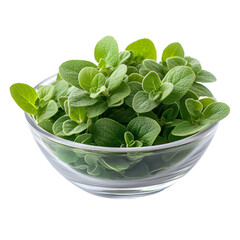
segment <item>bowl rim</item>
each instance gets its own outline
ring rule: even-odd
[[[62,138],[48,132],[39,126],[32,115],[28,113],[25,112],[25,116],[29,124],[33,130],[43,137],[54,142],[74,148],[85,150],[104,152],[119,153],[130,153],[149,152],[158,151],[164,149],[172,148],[181,146],[195,141],[199,139],[207,137],[210,134],[216,129],[219,123],[220,122],[217,122],[204,129],[197,133],[183,139],[168,143],[166,143],[158,145],[139,147],[128,148],[124,147],[120,148],[121,147],[108,147],[98,146],[83,144],[68,140]],[[46,85],[46,83],[51,81],[54,78],[56,78],[57,74],[55,74],[51,76],[42,81],[33,88],[35,89],[41,85]]]

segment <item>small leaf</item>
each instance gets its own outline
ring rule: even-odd
[[[202,104],[203,105],[203,109],[204,109],[210,104],[214,102],[216,102],[211,98],[203,98],[199,100]]]
[[[191,117],[186,107],[185,102],[188,98],[191,98],[195,100],[198,100],[198,96],[193,92],[189,90],[180,100],[179,102],[180,104],[180,113],[183,120],[191,121]]]
[[[96,98],[91,98],[88,92],[86,92],[82,90],[77,90],[79,91],[74,91],[74,92],[70,94],[69,98],[69,102],[71,106],[78,107],[92,106],[98,102],[98,99]]]
[[[99,119],[99,121],[98,119],[94,125],[93,132],[93,137],[96,144],[100,146],[115,147],[120,147],[121,144],[124,143],[124,134],[127,130],[126,127],[111,119],[103,118]]]
[[[165,77],[163,76],[165,75],[162,67],[161,64],[160,64],[153,60],[149,59],[145,59],[142,63],[143,65],[149,72],[152,71],[156,72],[159,76],[161,78]]]
[[[84,108],[82,107],[77,107],[71,106],[69,103],[68,108],[68,113],[70,118],[74,121],[78,123],[80,123],[86,120],[86,112]]]
[[[194,92],[196,95],[201,96],[213,97],[212,93],[211,92],[208,88],[203,85],[199,83],[194,82],[192,86],[191,85],[190,90]]]
[[[122,51],[124,52],[120,52],[119,55],[119,63],[122,64],[123,64],[128,61],[128,60],[131,56],[131,53],[128,51]]]
[[[155,47],[152,41],[148,39],[141,39],[132,43],[126,47],[126,50],[131,51],[129,50],[133,51],[135,56],[137,60],[137,62],[140,62],[145,59],[151,59],[156,60],[157,56],[156,48]]]
[[[143,143],[143,146],[151,146],[159,134],[161,130],[161,128],[159,124],[154,120],[150,118],[146,117],[137,117],[130,121],[127,127],[128,130],[134,135],[134,139],[139,140]]]
[[[83,122],[79,124],[72,120],[68,120],[64,122],[62,126],[63,132],[66,136],[71,136],[69,135],[77,134],[82,132],[88,128],[88,124]]]
[[[73,151],[62,148],[64,147],[59,147],[58,149],[57,147],[56,153],[57,157],[62,161],[65,163],[72,163],[77,162],[79,158],[78,157]]]
[[[45,120],[45,121],[40,122],[38,125],[45,130],[50,133],[53,134],[53,130],[52,129],[53,125],[53,121],[49,120]]]
[[[203,114],[204,119],[200,122],[200,124],[205,125],[209,125],[219,121],[226,117],[229,114],[230,110],[229,106],[227,104],[220,102],[215,102],[210,104],[204,109]]]
[[[161,84],[161,81],[159,77],[155,72],[152,71],[148,73],[144,78],[142,84],[143,89],[147,92],[156,91],[158,90]]]
[[[128,84],[130,88],[131,92],[130,93],[125,99],[125,103],[130,107],[132,107],[132,102],[134,97],[136,93],[143,90],[142,87],[142,85],[138,82],[132,81],[134,82],[129,82]]]
[[[56,102],[54,100],[50,100],[47,105],[42,108],[39,108],[36,116],[38,122],[40,122],[48,119],[55,115],[58,111],[58,107]]]
[[[203,109],[203,106],[200,101],[189,98],[185,102],[186,107],[191,116],[193,116],[194,119],[199,119],[201,117],[201,113]]]
[[[187,61],[183,58],[176,56],[175,57],[171,57],[166,59],[166,63],[169,70],[177,66],[183,66],[187,65]]]
[[[150,99],[149,97],[149,93],[148,93],[144,91],[138,91],[133,98],[132,103],[133,109],[138,113],[142,113],[149,112],[153,109],[158,106],[158,102]]]
[[[78,79],[78,75],[81,70],[86,67],[92,67],[96,68],[97,66],[94,64],[88,61],[80,60],[70,60],[61,64],[59,68],[59,73],[62,79],[74,86],[78,88],[80,88],[79,82]]]
[[[58,100],[58,98],[66,94],[68,90],[69,86],[69,85],[66,81],[62,80],[58,81],[57,81],[52,84],[54,87],[54,93],[53,98],[54,100]]]
[[[74,141],[82,144],[88,144],[93,143],[93,139],[92,134],[88,133],[84,133],[79,135],[78,135]]]
[[[125,177],[133,178],[137,178],[144,177],[148,175],[149,171],[148,165],[145,162],[141,162],[137,164],[130,169],[127,170],[124,174]]]
[[[133,66],[127,66],[127,73],[125,74],[129,75],[133,73],[138,73],[139,72],[137,68]]]
[[[64,105],[65,101],[69,99],[67,98],[69,97],[63,96],[58,98],[58,102],[60,106],[63,110],[65,110]]]
[[[111,36],[107,36],[103,38],[96,44],[94,51],[94,55],[97,62],[101,61],[100,60],[100,59],[104,59],[106,61],[107,65],[107,66],[111,66],[114,67],[118,65],[119,59],[118,45],[115,39]]]
[[[206,82],[204,83],[210,82],[214,82],[216,81],[216,77],[211,73],[207,71],[203,70],[201,70],[196,76],[196,81],[199,82],[204,82],[202,83]]]
[[[92,87],[100,88],[101,87],[105,84],[105,76],[101,73],[99,73],[95,75],[92,81]]]
[[[49,100],[51,100],[54,94],[54,86],[50,85],[44,85],[46,86],[41,86],[38,92],[38,95],[40,100],[39,104],[41,107],[46,105]]]
[[[163,83],[166,82],[172,83],[174,86],[173,90],[170,95],[166,98],[164,99],[163,103],[166,104],[171,104],[177,101],[186,94],[189,89],[192,85],[195,80],[195,75],[191,68],[186,66],[177,66],[169,71],[166,75],[163,80]]]
[[[84,160],[87,164],[92,165],[97,165],[98,163],[99,157],[95,155],[91,154],[86,154],[84,158]]]
[[[37,114],[38,111],[36,106],[35,103],[38,97],[37,93],[36,93],[35,89],[26,84],[20,83],[14,83],[10,88],[10,92],[12,97],[19,107],[24,111],[30,114],[34,114],[33,115]]]
[[[200,124],[195,124],[197,125],[190,123],[192,122],[185,121],[180,123],[173,129],[172,134],[176,136],[188,136],[196,133],[206,128],[208,126]]]
[[[108,88],[109,92],[116,90],[121,84],[125,75],[127,71],[127,66],[123,64],[122,64],[118,66],[113,72],[110,76],[107,81],[108,83]]]
[[[95,165],[90,165],[89,167],[88,165],[87,172],[88,174],[94,176],[98,176],[101,172],[101,168],[99,166]]]
[[[168,82],[165,82],[160,86],[159,91],[160,93],[161,91],[161,96],[159,100],[162,101],[167,97],[170,95],[174,88],[174,85],[173,84]]]
[[[65,133],[63,131],[63,123],[68,120],[70,120],[69,116],[65,115],[57,119],[54,123],[52,129],[53,127],[53,133],[57,136],[65,136]]]
[[[92,82],[94,78],[99,72],[96,68],[90,67],[86,67],[84,68],[80,71],[80,72],[78,76],[79,83],[82,88],[86,91],[89,92],[90,88],[93,86]]]
[[[104,167],[106,168],[114,171],[119,172],[123,171],[129,168],[130,166],[130,164],[122,158],[104,158],[99,159],[100,164]]]
[[[130,144],[134,141],[134,137],[132,133],[128,131],[124,133],[124,139],[127,146],[127,147],[131,145]]]
[[[162,55],[162,59],[163,63],[167,59],[174,56],[178,56],[182,58],[184,57],[184,51],[180,43],[176,42],[174,43],[172,43],[167,46],[164,50]]]
[[[135,81],[141,83],[142,83],[143,77],[143,76],[137,73],[133,73],[128,76],[128,81],[129,83]]]
[[[131,91],[127,83],[123,82],[121,84],[116,90],[112,91],[111,90],[111,95],[108,99],[108,105],[111,106],[112,106],[122,100],[129,95]]]
[[[199,61],[197,59],[189,57],[185,57],[185,61],[186,59],[188,63],[187,65],[191,67],[195,74],[196,74],[201,71],[201,65]]]

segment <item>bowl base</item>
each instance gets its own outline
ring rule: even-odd
[[[175,181],[173,181],[157,185],[141,187],[137,188],[113,188],[115,187],[109,188],[95,186],[91,186],[71,181],[73,184],[85,191],[94,195],[102,197],[111,198],[132,198],[141,197],[157,193],[161,191],[175,183]]]

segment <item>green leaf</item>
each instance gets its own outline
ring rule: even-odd
[[[135,81],[133,82],[137,82],[142,83],[143,77],[143,76],[137,73],[133,73],[128,76],[128,81],[129,83]]]
[[[56,102],[54,100],[50,100],[47,105],[42,108],[39,108],[36,116],[38,122],[40,122],[48,119],[55,115],[58,111],[58,107]]]
[[[96,144],[100,146],[115,147],[120,147],[120,145],[124,143],[124,134],[127,130],[126,127],[111,119],[106,118],[102,118],[98,120],[97,120],[94,126],[93,131],[93,137]]]
[[[130,164],[122,158],[101,158],[98,160],[102,166],[106,168],[114,171],[119,172],[123,171],[129,168],[130,166]]]
[[[184,57],[184,51],[180,43],[176,42],[174,43],[172,43],[167,46],[164,50],[162,55],[162,59],[163,63],[167,59],[174,56],[178,56],[182,58]]]
[[[164,76],[163,68],[162,68],[161,64],[160,64],[153,60],[149,59],[145,59],[142,63],[143,65],[149,72],[152,71],[156,72],[159,76],[161,78],[165,77]]]
[[[189,136],[198,132],[206,128],[208,126],[200,124],[198,125],[192,124],[192,123],[188,121],[185,121],[180,123],[173,129],[172,134],[176,136]]]
[[[127,105],[129,105],[127,106],[132,107],[132,102],[134,97],[136,93],[143,90],[142,87],[141,83],[133,81],[134,82],[129,82],[128,84],[130,88],[131,92],[130,93],[125,99],[126,106]]]
[[[114,120],[119,122],[120,123],[127,123],[137,116],[137,115],[133,109],[128,107],[122,107],[120,108],[112,108],[108,109],[108,110],[104,116],[105,117],[110,118]]]
[[[151,146],[159,134],[161,130],[161,128],[159,124],[154,120],[150,118],[146,117],[137,117],[130,121],[127,127],[128,131],[129,131],[134,135],[134,139],[139,140],[143,143],[143,146]]]
[[[63,80],[59,80],[61,81],[57,81],[52,84],[54,87],[54,93],[53,98],[54,100],[58,100],[59,97],[63,96],[67,93],[69,86],[69,84],[65,81]]]
[[[142,84],[142,88],[143,86],[144,91],[149,92],[154,91],[158,91],[160,86],[161,86],[161,81],[157,73],[156,73],[152,71],[148,73],[144,78]]]
[[[133,73],[138,73],[138,69],[136,67],[132,66],[127,66],[127,73],[125,74],[129,75]]]
[[[78,123],[80,123],[86,120],[86,112],[84,108],[82,107],[77,107],[71,106],[69,103],[68,108],[68,113],[70,118],[74,121]]]
[[[211,73],[207,71],[203,70],[201,70],[196,76],[196,81],[199,82],[207,83],[208,82],[214,82],[216,81],[216,77]]]
[[[45,120],[45,121],[40,122],[38,125],[45,130],[50,133],[53,134],[53,130],[52,129],[53,125],[53,121],[49,120]]]
[[[201,71],[201,65],[199,61],[197,59],[189,57],[185,57],[185,61],[186,59],[188,63],[187,65],[191,67],[195,74],[196,74]]]
[[[180,104],[180,113],[183,120],[191,121],[191,117],[186,107],[185,101],[189,98],[191,98],[195,100],[198,100],[198,96],[193,92],[189,90],[180,100],[179,102]]]
[[[79,83],[82,88],[86,91],[89,92],[90,88],[93,86],[92,82],[94,78],[99,72],[96,68],[90,67],[86,67],[84,68],[80,71],[80,72],[78,76]]]
[[[122,64],[118,66],[113,72],[110,76],[107,81],[108,85],[108,88],[109,92],[116,90],[121,84],[125,75],[127,71],[127,66],[123,64]]]
[[[63,123],[68,120],[70,120],[69,116],[65,115],[61,117],[56,120],[53,125],[52,130],[53,128],[53,133],[57,136],[65,136],[65,133],[63,131]]]
[[[88,133],[84,133],[79,135],[78,135],[74,141],[82,144],[91,144],[93,143],[93,139],[92,134]]]
[[[167,97],[170,95],[174,88],[174,85],[173,84],[168,82],[163,82],[165,83],[162,83],[159,89],[159,92],[161,92],[161,95],[159,100],[162,101]]]
[[[170,57],[166,59],[166,63],[169,70],[177,66],[183,66],[187,65],[187,61],[183,58],[176,56],[174,57]]]
[[[82,90],[77,90],[79,91],[74,91],[74,92],[70,94],[69,99],[69,104],[72,106],[76,107],[80,107],[91,106],[97,103],[98,101],[98,99],[96,98],[91,98],[88,92],[86,92]]]
[[[30,114],[34,114],[33,115],[37,114],[38,110],[35,104],[36,100],[37,100],[38,96],[34,88],[33,88],[26,84],[20,83],[14,83],[10,88],[10,92],[12,97],[19,107],[24,111]]]
[[[192,91],[196,94],[196,95],[201,96],[213,97],[213,95],[209,89],[203,85],[199,83],[194,82],[190,89]]]
[[[64,105],[65,101],[68,100],[68,97],[63,96],[58,98],[58,102],[60,106],[63,110],[65,110]]]
[[[95,165],[90,165],[89,167],[88,165],[87,172],[88,174],[94,176],[98,176],[101,172],[101,168],[99,166]]]
[[[123,64],[127,62],[131,56],[131,53],[128,51],[123,51],[119,53],[119,64]]]
[[[133,98],[132,102],[132,106],[134,110],[138,113],[142,113],[149,112],[153,109],[158,106],[158,102],[150,99],[149,97],[149,93],[148,93],[144,91],[138,91]]]
[[[124,133],[124,139],[127,146],[128,148],[134,140],[134,137],[132,133],[128,131]]]
[[[46,105],[48,101],[50,101],[52,98],[54,94],[54,86],[52,85],[44,85],[46,86],[41,86],[38,92],[38,95],[40,100],[39,104],[41,107]]]
[[[78,161],[78,157],[74,152],[70,150],[66,150],[66,149],[62,147],[58,147],[60,148],[57,148],[56,153],[57,157],[62,161],[65,163],[73,163]]]
[[[101,88],[105,83],[105,76],[101,73],[99,73],[95,75],[92,81],[92,87]]]
[[[93,63],[88,61],[80,60],[70,60],[61,64],[59,68],[59,73],[62,79],[74,86],[78,88],[80,88],[79,82],[78,79],[78,75],[81,70],[86,67],[92,67],[96,68],[97,66]]]
[[[113,37],[109,36],[107,36],[103,38],[96,44],[94,51],[94,55],[97,62],[101,61],[100,60],[100,59],[104,59],[106,61],[107,65],[107,66],[111,66],[114,67],[118,65],[119,59],[118,45],[116,41]]]
[[[215,102],[210,104],[204,109],[203,114],[204,119],[200,122],[200,124],[205,125],[209,125],[219,121],[226,117],[229,114],[230,110],[229,106],[227,104],[220,102]]]
[[[204,109],[210,104],[214,102],[216,102],[211,98],[203,98],[199,100],[202,104],[203,105],[203,109]]]
[[[126,50],[131,51],[133,51],[136,58],[137,62],[140,62],[145,59],[151,59],[156,60],[157,58],[157,54],[156,49],[152,41],[148,39],[144,38],[146,39],[141,39],[136,41],[132,43],[126,47]]]
[[[200,101],[189,98],[185,102],[186,107],[191,116],[193,116],[194,119],[199,119],[201,117],[201,113],[203,109],[203,106]]]
[[[112,91],[111,91],[110,95],[111,95],[108,99],[108,105],[111,106],[112,106],[120,101],[129,95],[131,91],[130,88],[127,83],[123,82],[122,82],[120,86],[116,89]]]
[[[95,155],[91,154],[86,154],[84,158],[84,160],[87,164],[92,165],[97,165],[98,163],[99,157]]]
[[[189,89],[192,85],[195,80],[195,75],[191,68],[186,66],[177,66],[169,71],[166,75],[163,80],[163,83],[166,82],[172,83],[174,86],[173,90],[170,95],[166,98],[164,99],[163,103],[166,104],[171,104],[177,101],[186,94]]]
[[[88,117],[91,118],[96,117],[102,114],[108,109],[108,105],[107,101],[100,101],[91,106],[86,107],[86,112]]]
[[[149,171],[148,165],[144,162],[141,162],[137,164],[130,169],[128,169],[125,173],[124,171],[124,176],[126,177],[133,178],[137,178],[144,177],[148,175]]]
[[[66,136],[71,136],[69,135],[77,134],[82,132],[88,128],[88,124],[83,122],[81,123],[76,123],[76,122],[72,120],[68,120],[64,122],[62,126],[63,132]]]

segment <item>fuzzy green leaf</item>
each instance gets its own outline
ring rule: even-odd
[[[176,56],[175,57],[171,57],[166,59],[166,63],[169,70],[177,66],[183,66],[187,65],[187,61],[183,58]]]
[[[191,67],[195,74],[196,74],[201,71],[201,65],[199,61],[197,59],[189,57],[186,57],[183,59],[187,60],[188,64],[187,65]]]
[[[213,97],[213,95],[209,89],[203,85],[199,83],[194,82],[190,89],[192,91],[197,95],[200,96]]]
[[[96,68],[90,67],[86,67],[84,68],[80,71],[80,72],[78,76],[79,83],[82,88],[86,91],[89,92],[90,88],[93,86],[92,82],[94,78],[99,72]]]
[[[41,86],[38,92],[39,100],[40,98],[39,105],[41,106],[45,106],[48,102],[49,101],[51,100],[54,94],[54,86],[52,85],[44,85],[46,86]]]
[[[36,116],[38,122],[40,122],[48,119],[55,115],[58,111],[58,107],[56,102],[54,100],[50,100],[47,105],[42,108],[39,108]]]
[[[160,64],[155,61],[151,59],[145,59],[142,63],[143,65],[149,72],[152,71],[156,72],[159,76],[161,78],[163,78],[164,74],[163,69],[161,65],[162,64]]]
[[[143,90],[142,87],[142,85],[138,82],[132,81],[134,82],[129,82],[128,84],[130,88],[131,92],[125,99],[125,103],[130,107],[132,107],[132,102],[134,97],[136,93]]]
[[[140,62],[145,59],[151,59],[156,60],[157,56],[156,48],[155,47],[152,41],[148,39],[141,39],[129,44],[126,48],[126,50],[130,51],[130,50],[134,52],[135,57],[136,57],[138,62]]]
[[[216,81],[216,77],[211,73],[207,71],[203,70],[201,70],[201,71],[197,73],[196,77],[196,81],[199,82],[207,83],[208,82],[214,82]]]
[[[115,39],[111,36],[107,36],[103,38],[96,44],[94,51],[94,55],[97,62],[101,61],[100,60],[100,59],[104,59],[107,64],[107,66],[112,66],[114,67],[118,65],[119,59],[118,45]]]
[[[158,91],[160,86],[161,86],[161,81],[157,73],[156,73],[152,71],[148,73],[144,78],[142,84],[142,86],[145,92]]]
[[[69,116],[65,115],[57,119],[54,123],[52,129],[53,127],[53,133],[57,136],[65,136],[65,133],[63,131],[63,123],[68,120],[70,120]]]
[[[134,139],[141,141],[143,144],[143,146],[151,146],[159,134],[161,130],[161,128],[159,124],[154,120],[150,118],[146,117],[137,117],[130,121],[127,127],[128,130],[134,135]]]
[[[128,80],[129,84],[131,82],[137,82],[142,83],[143,77],[143,76],[137,73],[133,73],[128,76]]]
[[[182,58],[184,57],[184,51],[180,43],[176,42],[174,43],[172,43],[167,46],[164,50],[162,54],[162,60],[163,62],[167,60],[169,58],[174,56],[178,56]]]
[[[63,132],[66,136],[70,136],[74,134],[77,134],[82,132],[88,128],[88,124],[83,122],[81,123],[76,123],[76,122],[72,120],[68,120],[64,122],[62,126]]]
[[[78,75],[81,70],[86,67],[92,67],[96,68],[97,66],[93,63],[88,61],[80,60],[70,60],[61,64],[59,68],[59,73],[62,79],[74,86],[78,88],[80,88],[79,82],[78,79]]]
[[[91,118],[96,117],[102,114],[108,109],[108,105],[107,101],[100,101],[91,106],[86,107],[86,112],[88,117]]]
[[[94,125],[93,132],[93,137],[96,144],[100,146],[115,147],[120,147],[124,142],[124,134],[127,130],[126,127],[111,119],[104,118],[98,119]]]
[[[35,104],[36,101],[38,97],[38,95],[34,88],[33,88],[26,84],[20,83],[14,83],[10,88],[10,92],[12,97],[17,104],[22,110],[26,112],[34,115],[37,114],[38,110]]]
[[[200,101],[189,98],[189,99],[186,100],[185,103],[187,109],[190,114],[190,115],[194,117],[194,119],[199,119],[201,117],[201,113],[203,109],[203,106]]]
[[[142,113],[149,112],[153,109],[158,106],[158,102],[150,99],[149,97],[149,93],[148,93],[144,91],[138,91],[133,98],[132,102],[132,106],[134,110],[138,113]]]

